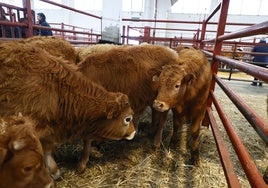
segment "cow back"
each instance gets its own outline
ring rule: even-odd
[[[95,45],[79,47],[75,48],[76,58],[76,63],[78,63],[83,60],[89,55],[93,53],[102,52],[106,52],[115,48],[119,48],[123,47],[121,45],[109,44],[97,44]]]
[[[64,39],[60,37],[48,36],[35,36],[33,37],[22,40],[24,41],[21,41],[30,44],[34,45],[32,46],[37,46],[43,49],[44,49],[52,55],[56,56],[61,57],[71,63],[76,63],[76,56],[75,49],[71,44],[71,43]]]
[[[16,42],[8,42],[0,45],[0,70],[1,74],[0,79],[2,84],[0,87],[0,100],[6,104],[6,109],[12,109],[13,111],[7,113],[12,114],[20,112],[26,115],[30,115],[41,121],[48,121],[57,120],[63,117],[68,123],[68,119],[72,122],[78,115],[81,121],[94,120],[101,116],[105,117],[107,100],[114,100],[117,98],[117,94],[113,93],[108,93],[103,87],[92,82],[76,71],[75,65],[67,63],[62,57],[57,57],[50,54],[43,49],[31,44]],[[82,104],[77,103],[78,99],[84,101]],[[99,108],[95,109],[96,104],[98,104]],[[78,110],[77,108],[85,109],[83,110]]]
[[[78,70],[92,80],[104,86],[108,91],[116,91],[124,93],[129,96],[131,104],[136,115],[140,113],[145,109],[145,107],[152,104],[153,98],[155,96],[155,92],[152,87],[152,78],[154,74],[159,74],[162,66],[166,64],[176,62],[178,57],[175,51],[163,46],[145,44],[134,46],[120,46],[104,52],[100,52],[92,53],[86,57],[83,61],[78,64]]]

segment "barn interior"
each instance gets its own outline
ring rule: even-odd
[[[55,158],[62,172],[61,178],[55,182],[57,187],[168,187],[267,187],[265,180],[268,176],[268,63],[263,68],[254,64],[252,48],[263,38],[268,40],[268,27],[267,0],[258,0],[253,2],[249,0],[147,0],[115,0],[111,1],[107,0],[14,0],[0,0],[0,17],[8,20],[0,19],[1,36],[0,41],[21,40],[24,30],[26,39],[35,36],[34,30],[43,29],[36,23],[37,13],[41,12],[46,15],[46,21],[50,24],[53,36],[64,38],[75,47],[80,47],[99,44],[102,40],[113,44],[138,45],[144,43],[167,46],[174,49],[179,45],[192,46],[203,51],[209,60],[213,74],[213,78],[205,118],[210,125],[201,127],[200,150],[201,159],[200,166],[194,166],[186,164],[190,154],[187,149],[188,129],[186,124],[179,133],[181,139],[179,145],[175,148],[169,148],[168,143],[172,133],[172,118],[170,113],[163,135],[163,141],[159,150],[155,151],[152,145],[152,139],[149,133],[151,120],[151,112],[149,107],[144,113],[140,120],[145,124],[144,132],[138,135],[131,141],[110,141],[98,145],[97,151],[91,155],[85,172],[81,174],[76,172],[76,166],[82,146],[81,140],[59,146],[56,151]],[[251,86],[254,77],[258,78],[257,83],[262,86]],[[5,27],[11,27],[10,37],[5,31]],[[14,32],[17,27],[21,28],[17,36]],[[21,18],[25,18],[26,22],[20,22]],[[266,52],[258,55],[268,55]]]

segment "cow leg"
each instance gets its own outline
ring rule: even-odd
[[[199,139],[201,124],[202,120],[204,116],[201,115],[197,117],[192,119],[192,121],[190,125],[190,140],[189,145],[191,153],[191,157],[189,162],[191,165],[195,165],[198,166],[199,164]]]
[[[94,148],[92,146],[92,141],[94,140],[88,139],[84,139],[83,142],[84,142],[83,149],[81,154],[81,158],[80,158],[77,170],[78,170],[78,173],[83,173],[85,170],[87,163],[89,159],[89,156],[92,151],[94,151]],[[100,155],[99,153],[98,155]]]
[[[175,109],[172,110],[173,114],[173,132],[170,142],[170,144],[169,144],[171,147],[176,145],[178,141],[178,130],[182,128],[183,124],[183,121]]]
[[[151,134],[155,135],[156,134],[159,120],[159,116],[157,115],[161,112],[156,111],[154,108],[151,108],[152,114],[152,119],[151,120],[152,124],[151,122],[152,126],[152,130]]]
[[[167,118],[168,112],[169,111],[164,111],[166,112],[155,112],[155,117],[158,121],[153,123],[157,124],[154,126],[156,127],[154,139],[154,146],[157,148],[159,148],[162,141],[162,135],[165,123]]]
[[[60,171],[55,161],[53,156],[54,150],[54,144],[52,142],[46,141],[42,141],[41,139],[42,146],[44,151],[45,161],[46,166],[50,173],[52,178],[55,180],[57,180],[60,176]]]

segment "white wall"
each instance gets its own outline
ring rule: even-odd
[[[105,20],[105,25],[114,25],[117,18],[134,18],[132,17],[143,19],[155,19],[155,4],[156,0],[145,0],[144,12],[119,12],[121,8],[119,4],[122,0],[117,0],[111,4],[111,1],[107,0],[104,0],[103,7],[104,12],[99,11],[95,11],[83,10],[95,15],[103,16],[106,18],[110,16],[113,18]],[[72,25],[89,28],[93,28],[94,31],[100,33],[102,28],[100,20],[83,15],[84,14],[75,13],[71,11],[58,8],[59,9],[45,10],[35,9],[36,13],[41,12],[45,13],[48,22],[54,22],[61,23],[61,22]],[[158,5],[157,14],[157,19],[164,20],[195,21],[202,21],[208,15],[200,14],[175,14],[170,12],[171,0],[157,0]],[[268,20],[268,16],[229,15],[227,21],[227,22],[244,23],[260,23]],[[178,24],[164,23],[157,23],[155,27],[162,27],[182,29],[201,29],[201,25]],[[188,32],[187,33],[179,31],[175,32],[168,31],[168,32],[160,31],[156,33],[157,36],[174,37],[174,36],[193,37],[194,33]],[[154,23],[152,22],[143,23],[139,22],[123,22],[122,24],[127,25],[140,27],[149,26],[154,27]],[[242,29],[241,27],[231,26],[232,27],[227,26],[226,29],[228,31],[232,31]],[[74,0],[62,0],[63,3],[68,6],[73,6]],[[211,12],[216,6],[218,1],[212,1],[211,8]],[[216,30],[216,25],[207,27],[208,30]],[[211,19],[211,21],[218,21],[218,16],[216,16]],[[117,23],[122,31],[122,27],[120,20]],[[207,33],[207,37],[213,37],[213,35]]]
[[[111,41],[115,42],[119,42],[120,40],[120,31],[122,27],[121,24],[122,3],[122,0],[113,0],[112,3],[112,7],[111,4],[111,0],[103,0],[103,4],[102,21],[102,39]]]

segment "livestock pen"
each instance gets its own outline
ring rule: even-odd
[[[247,120],[249,123],[256,131],[265,143],[267,144],[268,140],[268,125],[266,121],[253,110],[237,95],[217,76],[218,64],[220,61],[231,65],[244,72],[257,77],[266,82],[268,81],[268,70],[244,63],[219,56],[222,45],[222,41],[235,38],[267,33],[268,29],[268,22],[257,24],[236,32],[225,34],[224,33],[228,10],[229,2],[228,0],[223,0],[221,4],[216,8],[212,15],[216,13],[218,9],[221,10],[218,29],[216,38],[212,40],[206,40],[201,43],[201,48],[205,42],[215,42],[215,47],[214,54],[207,53],[208,55],[213,56],[212,64],[212,68],[214,72],[214,83],[211,87],[215,87],[215,83],[217,83],[227,95]],[[241,138],[236,134],[234,126],[221,106],[215,94],[211,91],[211,98],[208,102],[214,105],[229,137],[250,184],[253,187],[266,187],[263,177],[254,163]],[[211,108],[208,107],[207,111],[212,129],[217,145],[218,150],[220,155],[223,167],[229,187],[239,187],[239,182],[238,177],[234,176],[235,172],[233,165],[228,153],[227,148],[222,141],[216,120]],[[205,23],[211,18],[210,16]]]
[[[98,151],[92,154],[86,170],[83,174],[79,174],[75,171],[77,162],[82,145],[79,141],[57,148],[56,159],[63,173],[61,179],[55,183],[59,187],[182,187],[267,187],[262,177],[268,165],[268,153],[267,148],[268,132],[268,119],[266,109],[266,99],[268,91],[267,85],[268,81],[268,70],[243,62],[221,56],[222,46],[227,44],[238,45],[247,45],[242,42],[235,43],[229,40],[268,33],[268,23],[266,22],[254,25],[250,24],[244,29],[234,32],[225,32],[225,26],[229,4],[229,0],[222,0],[213,12],[201,23],[202,27],[192,38],[161,38],[145,36],[136,38],[124,34],[123,38],[135,39],[139,40],[164,41],[171,47],[177,43],[194,45],[202,49],[211,60],[211,64],[214,74],[207,109],[206,119],[210,122],[210,127],[202,127],[201,146],[201,160],[199,168],[186,164],[189,154],[187,147],[187,140],[188,130],[186,125],[180,133],[181,141],[175,150],[167,147],[172,131],[172,117],[169,116],[164,133],[164,138],[161,148],[157,151],[152,149],[152,139],[150,135],[150,108],[146,111],[141,119],[144,124],[144,130],[132,141],[106,142],[98,146]],[[239,81],[225,81],[221,79],[218,70],[220,62],[229,65],[246,75],[257,77],[265,82],[263,87],[252,87],[247,83]],[[210,39],[205,38],[206,26],[217,11],[220,11],[219,22],[213,24],[218,25],[215,38]],[[205,49],[210,45],[214,46],[213,52]],[[255,41],[246,44],[253,46]],[[75,41],[71,41],[75,45]]]
[[[15,39],[35,36],[37,30],[42,29],[46,27],[37,25],[35,19],[35,11],[31,7],[31,0],[23,0],[23,7],[20,7],[4,3],[0,3],[0,8],[6,12],[1,12],[1,16],[6,16],[7,18],[6,20],[0,19],[1,40],[13,40]],[[85,45],[96,44],[101,38],[101,34],[93,29],[75,26],[62,23],[51,23],[51,28],[53,35],[59,37],[64,38],[70,42],[75,45]],[[90,19],[95,19],[96,22],[99,22],[100,28],[101,31],[101,25],[102,17],[98,16],[82,11],[57,3],[53,1],[48,1],[44,0],[44,2],[49,3],[53,5],[58,6],[82,15],[86,15]],[[10,28],[10,32],[7,36],[6,28]],[[26,33],[22,33],[23,30]]]

